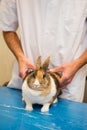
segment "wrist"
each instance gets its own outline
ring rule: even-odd
[[[86,64],[87,64],[87,49],[86,49],[81,56],[74,61],[75,63],[75,65],[77,69],[78,70]]]
[[[19,54],[17,58],[17,60],[19,63],[23,62],[25,58],[24,54]]]
[[[73,62],[75,62],[75,66],[76,70],[77,71],[86,64],[86,60],[80,57]]]

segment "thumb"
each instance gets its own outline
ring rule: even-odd
[[[36,66],[31,63],[30,62],[27,66],[27,70],[31,69],[34,70],[36,69]]]
[[[52,72],[61,72],[62,74],[63,68],[61,66],[60,67],[56,67],[52,69],[49,70]]]

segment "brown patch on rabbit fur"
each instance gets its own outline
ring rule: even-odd
[[[41,109],[41,112],[45,112],[49,111],[49,109],[50,105],[57,102],[58,96],[60,92],[60,87],[59,89],[60,85],[59,82],[60,76],[58,74],[51,72],[50,71],[48,68],[50,57],[47,58],[43,64],[41,64],[41,57],[38,57],[36,65],[36,69],[28,73],[27,74],[24,80],[24,82],[22,86],[22,92],[23,100],[25,101],[26,105],[26,110],[32,111],[33,110],[33,106],[31,105],[35,104],[39,104],[43,105]]]
[[[41,93],[42,91],[41,96],[46,96],[50,93],[51,87],[51,78],[52,76],[55,81],[55,83],[57,87],[56,86],[57,91],[57,95],[54,96],[56,97],[59,93],[59,89],[58,85],[59,87],[59,82],[60,76],[57,74],[49,71],[48,67],[49,63],[50,57],[47,58],[43,64],[42,66],[41,63],[41,56],[39,56],[37,60],[36,66],[36,70],[33,71],[29,74],[28,75],[26,78],[27,78],[27,86],[28,86],[32,89],[36,91],[41,91]],[[36,88],[33,86],[34,82],[36,81],[34,80],[38,80],[40,85],[40,87]]]
[[[28,75],[27,79],[27,83],[30,88],[37,91],[41,91],[42,92],[41,95],[44,96],[48,95],[50,93],[51,85],[50,77],[48,76],[50,76],[48,72],[46,75],[46,71],[45,73],[42,69],[38,70],[37,72],[37,70],[33,72],[29,75]],[[34,88],[33,83],[34,85],[35,80],[38,80],[40,85],[40,87],[38,88]],[[44,79],[43,77],[44,75]]]

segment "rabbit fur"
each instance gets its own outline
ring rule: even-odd
[[[22,89],[22,100],[25,101],[26,105],[26,110],[32,111],[33,109],[33,104],[39,104],[43,105],[41,109],[41,112],[45,112],[49,111],[49,108],[52,103],[56,103],[58,100],[58,96],[60,92],[60,85],[59,83],[60,75],[57,74],[52,72],[48,69],[50,58],[49,56],[46,60],[45,60],[43,64],[41,64],[41,56],[40,56],[37,58],[36,69],[27,74],[27,75],[24,80],[23,82]]]

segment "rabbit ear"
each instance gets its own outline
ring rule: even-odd
[[[44,62],[42,66],[43,69],[47,70],[49,65],[50,57],[51,56],[47,57],[47,58]]]
[[[41,65],[41,56],[40,56],[37,58],[36,67],[37,70],[40,69]]]

